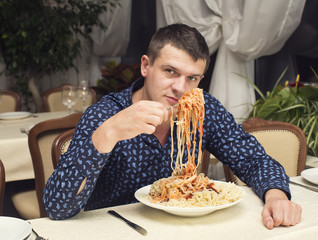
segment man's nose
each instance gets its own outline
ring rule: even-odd
[[[178,77],[177,79],[176,77],[172,86],[173,91],[184,93],[185,89],[185,83],[186,85],[185,77]]]

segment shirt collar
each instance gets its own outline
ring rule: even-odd
[[[134,104],[132,102],[132,97],[133,93],[137,91],[138,90],[143,87],[144,83],[144,78],[142,77],[133,82],[131,86],[125,90],[129,90],[128,91],[129,106],[130,105]]]

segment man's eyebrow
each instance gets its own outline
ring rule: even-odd
[[[171,68],[175,70],[179,70],[178,69],[169,64],[164,64],[161,66]]]
[[[187,76],[194,77],[198,77],[202,78],[204,75],[205,74],[190,74]]]
[[[192,74],[189,76],[197,77],[195,76],[201,77],[204,75],[202,74]]]

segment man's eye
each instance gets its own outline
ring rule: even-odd
[[[200,78],[197,76],[190,76],[189,79],[191,81],[198,81]]]
[[[165,70],[168,74],[172,75],[175,74],[175,71],[171,69],[167,69]]]

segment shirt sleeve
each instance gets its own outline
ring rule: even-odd
[[[43,201],[44,207],[49,217],[53,219],[64,219],[75,215],[83,209],[94,189],[98,178],[109,157],[110,153],[105,154],[101,154],[97,151],[92,142],[91,136],[94,131],[104,120],[105,116],[96,109],[98,107],[92,107],[87,110],[79,122],[74,133],[71,143],[67,152],[60,157],[58,165],[47,182],[44,190]],[[78,190],[85,177],[87,181],[84,189],[77,195]]]
[[[240,125],[236,123],[233,117],[214,97],[206,99],[206,130],[208,137],[207,150],[211,152],[214,156],[226,165],[244,182],[253,189],[258,196],[264,201],[264,196],[267,191],[274,188],[284,191],[289,199],[291,198],[289,187],[289,178],[286,174],[284,169],[281,164],[266,154],[264,149],[255,137],[244,131]]]

